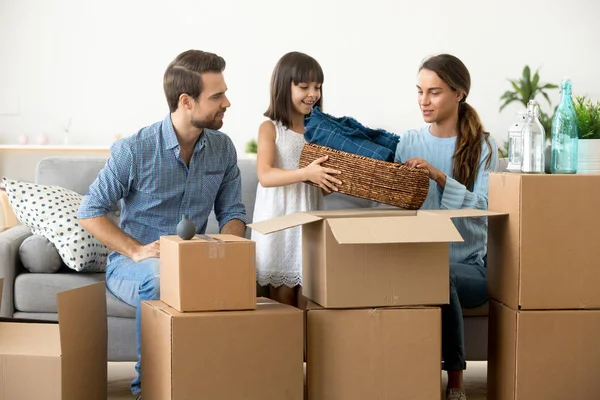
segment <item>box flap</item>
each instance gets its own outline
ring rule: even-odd
[[[264,234],[268,234],[290,228],[322,220],[322,218],[310,213],[296,213],[292,214],[267,220],[253,223],[247,226],[258,232]]]
[[[62,292],[57,294],[58,319],[59,323],[61,344],[63,355],[78,352],[89,352],[89,348],[98,349],[99,345],[107,349],[107,321],[106,298],[106,288],[105,281]]]
[[[417,216],[406,216],[402,217],[382,217],[360,218],[344,218],[327,220],[336,241],[340,244],[370,244],[393,243],[423,243],[446,242],[462,242],[463,239],[449,218],[421,218]]]
[[[244,237],[240,237],[235,235],[229,234],[208,234],[207,236],[211,237],[224,242],[246,242],[244,243],[250,242],[250,240]]]
[[[164,236],[164,238],[172,242],[177,243],[181,245],[196,244],[199,242],[203,243],[216,242],[223,242],[227,243],[234,242],[250,242],[250,240],[245,238],[229,234],[197,234],[189,240],[185,240],[176,235],[172,235]]]
[[[358,217],[372,217],[395,216],[413,216],[417,215],[417,211],[394,208],[380,208],[360,208],[336,210],[326,210],[314,211],[309,214],[320,217],[324,219],[328,218],[351,217],[355,218]]]
[[[489,211],[485,210],[471,209],[457,209],[453,210],[418,210],[418,216],[444,216],[450,218],[480,217],[487,216],[491,216],[508,215],[508,213]]]
[[[2,322],[0,325],[0,355],[13,355],[40,356],[59,357],[61,353],[59,330],[56,323],[52,324],[21,323],[11,322]]]

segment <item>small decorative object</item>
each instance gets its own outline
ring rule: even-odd
[[[523,146],[522,149],[522,164],[521,171],[524,173],[545,173],[545,154],[546,150],[545,145],[545,131],[543,126],[540,121],[540,113],[539,106],[536,100],[529,100],[527,109],[528,115],[522,133]]]
[[[27,145],[29,140],[28,135],[24,134],[23,134],[19,136],[19,144],[22,145]]]
[[[36,143],[39,145],[44,145],[48,144],[49,140],[47,135],[45,134],[38,134],[36,138]]]
[[[196,232],[196,227],[194,223],[190,220],[189,220],[187,215],[183,213],[181,221],[177,224],[177,234],[181,239],[185,240],[189,240],[195,236]]]
[[[521,172],[522,154],[522,150],[523,142],[521,134],[527,117],[527,110],[521,110],[516,113],[515,121],[510,127],[508,133],[508,161],[507,170],[513,172]]]

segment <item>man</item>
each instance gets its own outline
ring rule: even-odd
[[[165,72],[163,85],[170,112],[164,120],[142,129],[138,133],[112,144],[110,158],[82,201],[78,215],[81,225],[99,240],[114,251],[109,255],[106,271],[106,283],[110,291],[123,301],[137,308],[136,327],[138,361],[136,365],[137,375],[131,385],[132,394],[139,395],[141,391],[140,370],[140,301],[159,299],[159,236],[175,234],[177,225],[183,214],[187,214],[197,227],[198,234],[205,232],[209,215],[213,205],[221,233],[245,236],[245,209],[241,199],[241,180],[236,151],[230,138],[217,130],[222,127],[224,114],[230,103],[225,94],[227,88],[222,74],[226,64],[223,58],[211,53],[195,50],[189,50],[177,56]],[[120,228],[107,217],[108,212],[122,199]]]

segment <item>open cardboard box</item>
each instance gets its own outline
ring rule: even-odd
[[[451,220],[455,218],[500,216],[505,213],[469,209],[451,210],[423,210],[415,211],[381,208],[326,211],[298,213],[250,224],[251,228],[262,234],[268,234],[296,227],[302,226],[303,258],[303,294],[325,308],[347,308],[413,305],[432,305],[447,304],[449,300],[449,243],[464,241]]]
[[[107,327],[105,283],[103,282],[63,292],[57,294],[58,314],[58,322],[22,319],[0,318],[0,400],[56,400],[107,399]],[[2,292],[3,279],[0,279],[0,299]]]

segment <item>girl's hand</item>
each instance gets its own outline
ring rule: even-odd
[[[439,183],[443,176],[445,179],[445,174],[441,171],[430,164],[425,160],[421,158],[412,158],[407,160],[406,160],[405,164],[410,167],[417,168],[422,168],[427,169],[430,179],[431,179]]]
[[[342,181],[331,175],[338,175],[342,173],[340,171],[329,168],[323,167],[320,165],[327,160],[329,156],[324,156],[315,160],[310,164],[302,169],[305,180],[311,181],[317,185],[327,193],[331,193],[331,191],[339,191],[334,184],[341,185]]]

